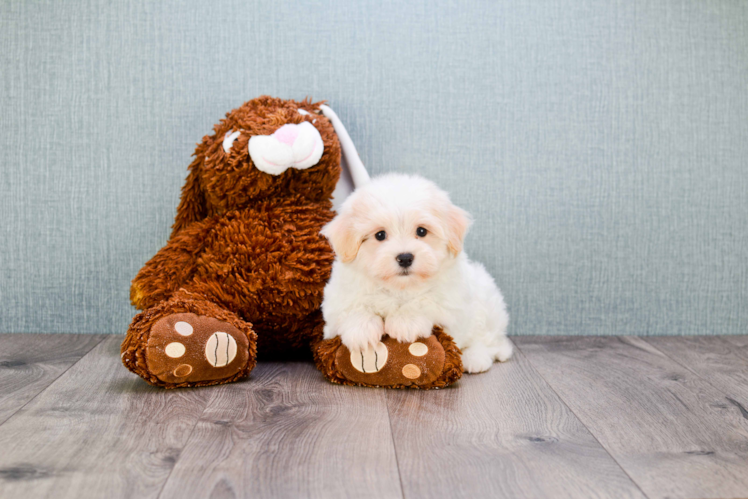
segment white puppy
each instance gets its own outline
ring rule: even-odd
[[[506,336],[508,317],[503,297],[492,278],[480,263],[471,262],[462,250],[464,237],[471,221],[468,213],[452,204],[448,195],[433,183],[421,177],[401,174],[389,174],[377,178],[354,192],[341,207],[339,215],[323,228],[322,232],[330,241],[336,254],[331,277],[325,289],[322,310],[325,321],[324,338],[339,337],[350,350],[363,350],[378,343],[385,332],[400,341],[409,343],[430,335],[433,325],[439,325],[452,337],[463,352],[462,358],[465,371],[475,373],[489,370],[494,360],[504,361],[510,358],[513,348]]]

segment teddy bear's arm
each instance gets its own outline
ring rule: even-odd
[[[145,309],[167,299],[189,281],[194,274],[197,264],[197,260],[204,247],[208,236],[213,226],[213,219],[206,219],[190,225],[171,237],[167,244],[152,257],[141,269],[131,283],[130,298],[132,305],[141,310]]]

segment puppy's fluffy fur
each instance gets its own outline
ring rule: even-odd
[[[321,230],[330,241],[336,254],[331,277],[325,289],[322,309],[325,321],[324,338],[339,336],[348,349],[358,350],[377,343],[385,332],[401,342],[412,342],[430,335],[434,324],[441,326],[463,351],[463,369],[472,374],[490,369],[494,360],[505,361],[511,356],[513,347],[505,335],[509,319],[503,297],[492,278],[481,264],[470,261],[462,249],[464,237],[471,221],[468,213],[452,204],[448,195],[433,183],[421,177],[398,174],[388,174],[375,179],[352,194],[344,203],[338,216]],[[397,262],[405,254],[412,254],[412,264],[405,268]]]

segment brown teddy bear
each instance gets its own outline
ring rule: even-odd
[[[354,179],[362,183],[368,178],[341,123],[329,107],[307,100],[300,102],[263,96],[248,102],[228,114],[196,148],[169,241],[138,273],[131,285],[131,303],[142,312],[134,317],[121,348],[122,364],[152,384],[168,388],[211,385],[230,382],[246,377],[255,365],[258,353],[265,359],[291,359],[309,355],[311,348],[319,368],[330,381],[346,384],[399,387],[442,387],[458,379],[462,372],[459,351],[448,336],[436,327],[433,336],[415,345],[400,345],[390,338],[383,341],[390,353],[385,366],[357,365],[339,339],[322,340],[321,301],[334,256],[320,229],[334,217],[332,198],[341,173],[341,142]]]

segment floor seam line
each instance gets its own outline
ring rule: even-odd
[[[191,428],[187,438],[179,451],[179,456],[170,470],[159,491],[155,498],[160,498],[171,476],[182,458],[183,453],[195,435],[194,430],[202,419],[211,403],[215,398],[215,394],[220,391],[215,391],[206,403],[199,416],[195,419],[195,423]],[[202,388],[196,387],[191,390],[199,390]]]
[[[688,366],[679,361],[667,353],[668,352],[663,351],[656,346],[648,342],[641,337],[637,337],[643,341],[649,346],[676,364],[682,367],[695,376],[702,380],[714,389],[719,393],[723,395],[727,400],[731,400],[730,393],[715,385],[713,383],[710,379],[703,375],[697,372]],[[740,427],[737,429],[742,432],[742,428]]]
[[[515,343],[515,345],[530,365],[533,370],[558,398],[562,403],[575,417],[599,445],[630,480],[633,484],[642,494],[647,499],[651,498],[629,473],[619,462],[608,448],[603,445],[598,438],[582,419],[569,405],[566,401],[547,380],[535,366],[529,356],[527,356],[519,345]]]
[[[108,335],[106,334],[99,334],[103,337],[88,350],[77,360],[65,369],[47,385],[32,397],[0,423],[0,428],[4,425],[19,412],[27,406],[44,392],[47,390],[58,380],[71,369],[81,361],[97,347],[107,339]]]
[[[389,426],[390,430],[390,434],[393,447],[393,451],[395,455],[396,466],[401,490],[401,496],[404,500],[406,498],[403,484],[402,479],[402,474],[400,469],[399,460],[397,452],[397,446],[396,446],[394,433],[392,425],[392,420],[390,412],[390,405],[389,398],[387,393],[385,393],[384,396],[385,405],[387,412]]]

